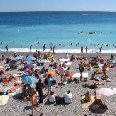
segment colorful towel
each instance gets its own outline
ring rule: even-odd
[[[84,96],[82,96],[81,99],[81,104],[83,105],[81,105],[83,109],[85,109],[89,108],[89,106],[95,101],[94,97],[96,96],[91,96],[91,101],[89,102],[84,101]]]
[[[4,105],[7,104],[8,100],[9,100],[9,96],[7,95],[0,95],[0,105]]]

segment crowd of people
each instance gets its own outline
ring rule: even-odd
[[[102,79],[105,80],[109,82],[111,81],[107,73],[109,70],[109,68],[112,68],[112,64],[108,61],[110,60],[103,59],[102,57],[93,57],[89,58],[80,56],[81,57],[77,57],[73,55],[69,56],[71,57],[68,56],[70,62],[77,62],[77,70],[80,74],[80,78],[73,78],[73,71],[70,66],[67,66],[66,63],[68,62],[56,62],[52,53],[45,53],[43,54],[39,51],[37,51],[33,53],[33,57],[34,57],[37,59],[33,62],[37,65],[39,64],[39,60],[42,59],[49,60],[50,62],[48,66],[48,67],[38,65],[42,68],[38,69],[34,69],[34,67],[30,68],[25,68],[25,60],[24,62],[22,58],[18,64],[15,58],[19,55],[14,54],[14,58],[6,58],[2,55],[1,61],[5,61],[6,64],[9,64],[10,69],[17,69],[17,67],[19,64],[23,64],[23,72],[22,76],[25,73],[29,75],[30,76],[35,76],[38,81],[35,85],[35,87],[29,84],[21,83],[18,82],[17,77],[16,79],[13,75],[7,74],[2,70],[0,72],[0,82],[4,83],[2,84],[8,83],[6,84],[7,86],[10,82],[14,85],[13,86],[19,87],[19,85],[22,89],[22,92],[20,97],[24,100],[28,100],[31,101],[32,105],[32,116],[34,112],[35,109],[36,111],[38,106],[41,102],[42,104],[45,97],[48,97],[48,102],[50,103],[54,103],[58,104],[63,103],[69,104],[73,102],[72,97],[73,99],[73,94],[69,89],[64,95],[60,96],[53,91],[52,89],[53,87],[57,88],[59,86],[64,87],[61,85],[65,85],[69,83],[71,84],[75,83],[75,84],[79,83],[84,82],[83,73],[86,69],[86,71],[90,71],[91,70],[93,72],[90,79],[98,82],[92,82],[90,83],[87,79],[86,82],[88,81],[88,83],[85,83],[85,87],[88,87],[89,89],[93,89],[97,88],[97,86],[103,84],[99,81]],[[84,94],[85,98],[85,101],[89,102],[91,99],[89,91],[88,92]],[[4,92],[6,92],[6,94],[8,94],[13,91],[14,91],[14,88],[12,88]],[[100,100],[99,103],[95,94],[95,96],[95,104],[102,104]],[[53,77],[60,77],[60,83],[58,82],[56,78]],[[113,56],[111,53],[111,60],[115,58]],[[1,94],[4,94],[2,90],[3,89],[0,90]],[[47,91],[45,94],[44,89],[47,89]]]

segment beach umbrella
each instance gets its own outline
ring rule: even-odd
[[[34,76],[22,76],[22,80],[24,84],[30,84],[28,85],[34,84],[38,82],[38,79]]]
[[[96,94],[99,95],[110,96],[114,94],[114,91],[110,88],[101,88],[97,90],[96,89]]]
[[[51,71],[46,72],[46,75],[55,75],[56,73],[56,71],[55,70],[51,70]]]
[[[24,69],[33,69],[34,67],[34,65],[32,64],[26,64],[25,66],[24,64]]]
[[[22,60],[27,61],[35,61],[36,59],[36,58],[32,56],[27,56],[29,57],[26,57]]]

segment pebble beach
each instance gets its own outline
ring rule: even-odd
[[[66,91],[70,90],[73,96],[73,100],[71,104],[65,105],[67,104],[62,104],[58,105],[54,104],[48,104],[47,101],[47,97],[45,98],[43,103],[39,105],[37,109],[40,110],[40,112],[36,112],[35,110],[34,114],[35,116],[39,116],[41,111],[44,114],[42,115],[45,116],[84,116],[84,114],[87,114],[87,116],[116,116],[116,94],[113,95],[108,97],[106,96],[102,96],[102,99],[105,103],[108,109],[104,111],[101,109],[95,112],[89,111],[89,109],[82,109],[81,102],[81,95],[82,95],[87,91],[89,90],[91,94],[94,94],[95,89],[82,88],[80,85],[80,83],[76,84],[68,84],[61,86],[63,87],[59,86],[57,88],[53,88],[57,95],[62,96],[66,93]],[[15,98],[15,96],[10,96],[9,100],[7,104],[3,106],[0,106],[0,116],[29,116],[31,113],[31,105],[29,101],[25,101],[21,100]],[[114,68],[110,68],[108,72],[108,75],[111,80],[111,82],[107,82],[103,80],[99,81],[105,85],[99,85],[98,88],[116,88],[116,67]],[[101,57],[105,59],[110,59],[110,53],[104,54],[106,53],[94,53],[82,54],[80,53],[76,54],[77,53],[73,54],[76,57],[79,57],[83,56],[88,58],[97,56]],[[72,62],[70,68],[73,73],[79,72],[78,67],[78,63],[76,59]],[[58,60],[59,58],[63,58],[65,55],[65,53],[58,53],[54,55],[54,58],[56,62],[60,62]],[[13,55],[13,52],[3,52],[1,53],[0,54],[0,58],[2,54],[3,55],[6,57],[9,57]],[[59,81],[60,83],[60,79],[59,75],[56,75],[54,78],[58,84]],[[88,72],[88,81],[92,81],[93,80],[89,80],[93,71],[91,70],[89,71]],[[32,55],[32,53],[16,53],[25,56],[28,54],[28,55]],[[5,73],[9,73],[14,74],[12,73],[17,73],[17,70],[11,70],[8,72]],[[116,55],[114,52],[113,57],[114,55],[114,59],[116,59]],[[44,93],[45,93],[48,91],[45,89],[43,89]],[[69,57],[72,55],[71,53],[70,55],[69,53]],[[48,68],[49,68],[47,65],[45,66]]]

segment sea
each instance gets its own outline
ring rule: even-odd
[[[8,44],[8,51],[19,52],[29,52],[30,50],[33,52],[36,50],[43,51],[43,46],[45,43],[45,49],[44,53],[50,51],[50,47],[55,47],[55,52],[58,53],[79,53],[81,52],[80,48],[83,47],[85,53],[85,49],[87,46],[88,52],[89,53],[95,53],[100,51],[98,50],[102,47],[101,53],[116,53],[116,12],[111,12],[79,11],[35,11],[33,12],[0,12],[0,51],[6,51],[5,45],[6,47]]]

